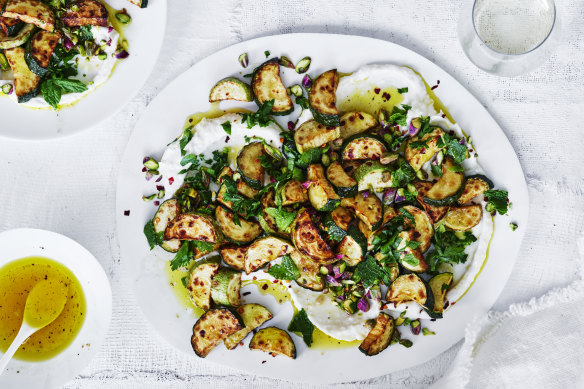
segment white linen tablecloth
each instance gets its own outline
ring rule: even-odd
[[[383,39],[402,45],[428,58],[453,75],[481,101],[503,128],[518,154],[526,175],[531,199],[531,215],[525,240],[510,280],[493,309],[504,312],[511,304],[542,296],[551,289],[567,286],[578,278],[576,241],[584,227],[584,127],[584,38],[584,2],[577,0],[558,0],[565,37],[557,51],[542,67],[530,74],[516,78],[499,78],[480,71],[467,60],[457,40],[457,17],[463,0],[441,1],[385,1],[381,0],[315,1],[169,0],[168,25],[162,52],[152,75],[136,97],[115,116],[86,132],[60,140],[27,143],[0,139],[0,230],[26,226],[53,230],[71,237],[89,249],[103,265],[111,280],[114,294],[113,320],[105,345],[87,368],[66,387],[73,388],[176,388],[199,387],[229,388],[246,386],[292,388],[295,384],[248,375],[193,358],[187,358],[167,345],[148,325],[132,298],[128,297],[129,286],[120,275],[121,262],[115,226],[115,190],[118,167],[126,144],[136,122],[151,100],[174,78],[204,57],[233,43],[265,35],[298,32],[321,32],[362,35]],[[420,366],[363,382],[346,384],[347,387],[425,387],[437,381],[453,362],[462,341],[440,356]]]

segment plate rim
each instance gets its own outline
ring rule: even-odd
[[[460,82],[448,72],[422,55],[408,48],[392,42],[381,39],[364,36],[347,34],[311,33],[291,33],[264,36],[233,44],[202,58],[174,79],[154,98],[149,107],[154,106],[156,101],[166,99],[165,92],[173,89],[175,84],[181,84],[184,80],[189,79],[195,68],[202,63],[224,55],[229,51],[239,48],[244,52],[246,47],[262,44],[263,42],[281,39],[351,39],[373,41],[380,45],[386,45],[387,49],[398,48],[406,52],[409,58],[425,63],[433,68],[435,72],[441,73],[446,76],[446,81],[453,81],[457,88],[461,89],[471,98],[473,106],[478,109],[491,120],[499,131],[504,140],[502,146],[507,149],[504,154],[512,158],[519,169],[521,196],[522,204],[521,208],[522,228],[515,232],[514,238],[518,242],[509,265],[504,270],[503,279],[493,296],[492,301],[487,307],[482,306],[480,311],[485,313],[491,308],[498,298],[506,285],[516,262],[529,219],[529,195],[522,165],[505,132],[477,97]],[[445,348],[434,353],[407,367],[358,376],[347,379],[338,379],[327,377],[304,379],[304,377],[284,377],[264,371],[265,372],[252,371],[232,365],[210,360],[205,361],[232,368],[251,374],[281,379],[294,382],[327,383],[345,382],[371,378],[419,365],[432,359],[455,345],[465,335],[461,335],[458,339]],[[148,110],[147,108],[138,120],[124,151],[124,155],[119,168],[116,192],[116,223],[123,266],[129,265],[129,261],[125,259],[125,255],[122,242],[123,207],[121,203],[124,168],[128,164],[129,152],[138,135],[138,129],[144,126],[143,122]],[[451,112],[454,105],[445,103]],[[376,62],[363,62],[361,66]],[[146,320],[159,332],[149,319]],[[147,316],[141,305],[142,314]],[[384,63],[391,63],[391,60],[385,60]],[[175,348],[169,341],[164,339]],[[286,50],[282,50],[283,55]],[[232,70],[232,74],[237,72]],[[197,111],[193,109],[192,113]]]

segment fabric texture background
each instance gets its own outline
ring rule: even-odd
[[[584,83],[584,2],[577,0],[557,0],[565,35],[556,52],[542,67],[531,73],[517,78],[501,78],[482,72],[469,62],[458,43],[457,20],[462,0],[444,1],[330,0],[316,1],[169,0],[167,27],[163,48],[152,75],[142,89],[118,114],[87,131],[64,139],[40,142],[23,142],[0,139],[0,216],[0,230],[22,227],[44,228],[70,236],[90,250],[103,265],[112,283],[114,296],[113,319],[106,342],[90,365],[66,387],[71,388],[184,388],[200,387],[227,388],[239,387],[292,388],[296,384],[248,375],[181,354],[170,347],[151,329],[138,308],[121,273],[120,255],[115,224],[115,190],[118,168],[125,146],[138,119],[151,101],[169,82],[202,58],[231,44],[261,36],[297,32],[322,32],[368,36],[400,44],[428,58],[451,74],[477,97],[502,127],[517,153],[524,169],[529,188],[531,215],[522,249],[508,283],[493,309],[502,313],[512,304],[542,296],[554,288],[567,287],[579,278],[576,239],[584,229],[584,152],[584,95],[581,88]],[[343,384],[344,387],[398,388],[422,388],[433,384],[448,370],[461,346],[462,341],[443,354],[420,366],[362,382]],[[520,336],[511,323],[501,329]],[[496,323],[496,313],[487,323]],[[490,362],[476,358],[475,364]],[[540,331],[533,336],[546,337]]]

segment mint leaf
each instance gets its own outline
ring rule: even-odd
[[[297,267],[295,263],[291,259],[289,255],[284,255],[281,262],[282,263],[271,266],[267,273],[276,278],[282,280],[294,280],[298,279],[300,275]]]
[[[409,164],[409,163],[404,160],[402,160],[399,164],[398,168],[392,172],[391,177],[392,183],[392,187],[403,187],[409,183],[416,179],[416,173]]]
[[[408,253],[400,260],[414,267],[418,266],[419,264],[419,260],[413,254],[409,253]]]
[[[288,331],[296,332],[302,334],[303,339],[307,346],[310,347],[313,341],[312,337],[314,330],[314,326],[309,319],[305,310],[301,309],[293,318],[288,327]]]
[[[151,250],[157,245],[158,245],[162,244],[163,240],[163,232],[157,233],[156,232],[154,228],[153,221],[149,220],[144,227],[143,232],[146,237]]]
[[[403,87],[405,88],[401,88],[397,89],[398,93],[403,94],[403,93],[407,93],[408,91],[408,87]]]
[[[475,236],[469,231],[462,233],[448,230],[442,225],[435,229],[435,233],[431,241],[434,243],[434,250],[425,258],[430,266],[430,272],[436,272],[442,263],[454,264],[465,263],[468,257],[468,253],[465,253],[465,248],[477,240]]]
[[[500,215],[504,215],[507,213],[509,204],[508,196],[508,192],[504,190],[489,190],[484,192],[484,196],[487,203],[486,207],[485,207],[488,212],[492,212],[497,211]]]
[[[303,153],[301,153],[296,161],[296,165],[301,168],[305,168],[309,165],[320,161],[322,157],[322,148],[318,147],[318,148],[309,149]]]
[[[375,258],[369,255],[368,254],[365,261],[360,262],[357,266],[355,270],[354,277],[357,277],[361,279],[363,284],[363,287],[367,288],[382,281],[386,284],[389,284],[389,278],[387,273],[385,269],[379,266],[379,265]]]
[[[48,79],[42,83],[41,88],[41,92],[45,101],[51,106],[57,110],[62,95],[61,88],[56,85],[52,79]]]
[[[309,102],[307,98],[301,96],[297,96],[295,100],[296,104],[298,104],[301,108],[306,109],[310,108],[309,107]]]
[[[176,254],[174,259],[170,261],[171,270],[175,270],[181,267],[185,267],[189,265],[194,256],[193,246],[191,242],[195,241],[183,241],[182,246]]]
[[[242,118],[242,122],[246,123],[248,129],[250,129],[257,125],[261,127],[265,127],[269,125],[273,120],[270,116],[275,100],[269,100],[263,103],[259,108],[257,112],[253,113],[245,113],[241,114]]]
[[[64,94],[69,93],[80,93],[84,92],[88,90],[87,86],[82,82],[78,80],[68,79],[54,79],[53,81],[57,86],[61,88],[61,92]]]
[[[407,219],[415,226],[415,219],[413,215],[404,208],[400,208],[399,210],[402,215]]]
[[[274,208],[270,207],[265,209],[266,212],[275,219],[277,225],[280,230],[284,231],[291,225],[294,220],[296,216],[296,212],[289,212],[283,209]]]
[[[231,135],[231,123],[228,121],[225,122],[221,124],[221,125],[225,132],[229,135]]]
[[[406,117],[407,117],[407,113],[410,107],[406,105],[402,105],[402,108],[398,107],[399,106],[394,106],[390,117],[390,123],[394,124],[394,123],[399,125],[402,126],[407,126],[407,122]]]

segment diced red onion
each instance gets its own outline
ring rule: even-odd
[[[462,138],[459,142],[460,145],[465,145],[466,141],[465,138]]]
[[[163,178],[161,174],[156,180],[155,182],[160,182],[162,179]]]
[[[364,297],[362,297],[357,304],[357,308],[363,312],[367,312],[370,308],[369,304],[366,298]]]
[[[370,194],[369,191],[365,191],[363,192],[362,193],[362,197],[364,198],[368,198]]]
[[[129,53],[125,50],[123,50],[121,51],[114,56],[118,59],[124,59],[129,57]]]
[[[425,154],[426,153],[426,149],[424,148],[423,147],[420,151],[420,154]]]
[[[172,185],[174,183],[174,179],[175,178],[171,177],[168,179],[169,185]]]
[[[143,160],[143,164],[147,162],[149,159],[150,161],[150,157],[144,157]]]
[[[371,298],[371,294],[370,291],[367,291],[366,296],[367,298]]]
[[[396,196],[397,190],[396,188],[390,188],[385,191],[382,196],[383,204],[388,205],[392,204],[394,201]]]
[[[288,129],[289,131],[293,131],[295,128],[295,123],[291,121],[289,121],[288,124]]]
[[[310,88],[312,85],[312,79],[307,75],[305,75],[302,80],[302,86],[305,88]]]
[[[338,254],[337,256],[336,254],[336,259],[341,260],[343,258],[343,254]]]
[[[68,51],[71,49],[72,45],[72,41],[67,37],[65,37],[64,44],[65,49]]]
[[[350,272],[342,272],[338,278],[340,280],[346,280],[351,278],[353,274]]]
[[[329,276],[326,277],[327,283],[328,283],[333,286],[341,286],[341,283],[337,281],[334,277],[329,275]]]
[[[420,129],[416,128],[413,124],[413,122],[410,122],[408,129],[408,134],[413,137],[414,136],[418,133]]]
[[[301,184],[301,185],[304,189],[308,189],[313,182],[314,181],[306,181]]]
[[[270,175],[270,182],[272,183],[276,183],[276,180],[272,177]]]
[[[112,40],[112,38],[109,38],[108,42],[106,44],[107,46],[111,46]]]
[[[114,27],[113,26],[109,26],[108,29],[108,33],[111,33],[114,29]]]
[[[334,278],[337,279],[341,276],[341,274],[338,267],[333,267],[333,270]]]
[[[142,170],[142,172],[146,172],[148,169],[145,167],[143,167]]]
[[[395,196],[395,200],[396,204],[398,202],[402,202],[406,200],[407,199],[403,196],[397,195]]]
[[[338,297],[337,295],[337,299],[340,299],[338,300],[343,301],[347,298],[343,295],[339,295]]]

